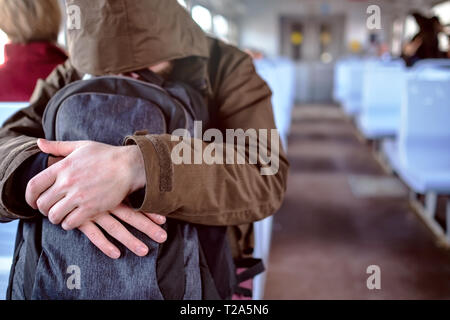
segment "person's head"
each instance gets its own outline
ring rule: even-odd
[[[79,72],[96,76],[110,74],[124,74],[150,67],[154,71],[161,74],[167,73],[171,66],[170,61],[190,57],[207,58],[209,54],[208,40],[205,34],[201,29],[192,19],[187,11],[175,0],[66,0],[66,9],[68,16],[68,26],[67,30],[69,54],[72,64]]]
[[[56,42],[60,28],[61,22],[61,12],[58,0],[0,0],[0,29],[6,33],[11,42],[16,43],[27,43],[35,41],[45,41]]]
[[[413,12],[410,13],[410,14],[415,20],[420,29],[425,28],[426,26],[427,18],[420,13],[415,11]]]
[[[433,24],[434,29],[436,33],[439,33],[444,31],[444,27],[440,21],[440,20],[437,16],[433,16],[431,19],[431,21]]]

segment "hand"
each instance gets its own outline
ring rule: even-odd
[[[403,54],[408,57],[414,56],[421,45],[422,45],[423,41],[421,37],[417,37],[417,38],[404,46]]]
[[[105,213],[95,216],[91,221],[87,221],[79,227],[79,230],[85,234],[92,243],[106,255],[114,260],[120,258],[120,250],[109,241],[97,225],[98,225],[114,238],[116,239],[138,256],[144,256],[148,254],[148,248],[145,244],[130,233],[115,217],[120,219],[142,232],[158,243],[163,243],[167,238],[167,233],[159,225],[164,224],[167,219],[163,216],[132,211],[132,209],[124,205],[120,205],[110,213]]]
[[[148,252],[148,247],[138,239],[131,234],[115,217],[116,217],[134,227],[148,236],[153,240],[159,243],[163,243],[167,238],[167,233],[159,225],[166,223],[166,217],[156,214],[137,212],[124,205],[120,205],[109,213],[98,214],[91,221],[87,221],[79,227],[79,230],[84,233],[93,244],[100,249],[103,253],[111,258],[116,259],[120,257],[120,252],[118,248],[111,243],[97,225],[101,227],[114,238],[115,238],[138,256],[145,256]],[[65,158],[49,156],[47,166],[49,167],[59,162]]]
[[[77,228],[97,214],[110,211],[122,203],[126,196],[136,190],[145,186],[145,173],[143,159],[139,148],[135,146],[117,147],[90,141],[68,142],[53,142],[41,139],[37,143],[41,151],[57,157],[64,157],[30,180],[27,187],[25,197],[28,204],[48,217],[51,223],[60,224],[65,218],[65,223],[61,226],[67,230]]]

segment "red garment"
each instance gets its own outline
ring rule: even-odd
[[[28,101],[30,98],[38,78],[45,79],[57,65],[62,63],[67,59],[67,55],[59,48],[53,44],[48,42],[34,42],[27,44],[7,44],[5,47],[5,63],[0,66],[0,101]]]

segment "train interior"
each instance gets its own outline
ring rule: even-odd
[[[253,57],[256,70],[272,89],[273,113],[290,165],[286,195],[282,206],[273,216],[254,223],[255,245],[253,256],[265,260],[266,271],[253,280],[253,299],[450,299],[450,1],[428,0],[179,0],[180,5],[184,6],[204,31],[244,50]],[[438,17],[441,27],[438,37],[442,57],[418,60],[411,63],[402,58],[406,46],[421,30],[412,13]],[[0,298],[4,299],[12,260],[17,221],[0,225]],[[28,103],[24,102],[0,102],[0,123]],[[65,33],[62,29],[59,38],[60,47],[66,47]],[[0,47],[8,42],[7,35],[0,33]],[[375,271],[381,277],[373,284],[369,278]],[[5,62],[0,50],[0,64]]]

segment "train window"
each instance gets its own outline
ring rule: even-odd
[[[194,20],[203,30],[207,32],[211,32],[212,30],[212,16],[210,11],[206,8],[202,6],[198,5],[197,5],[192,8],[192,10],[191,15]]]
[[[4,54],[4,47],[8,41],[8,38],[6,34],[1,30],[0,31],[0,65],[4,63],[5,59]]]
[[[450,23],[450,1],[448,1],[437,5],[433,7],[432,11],[434,15],[438,16],[443,24],[445,25],[449,23]]]
[[[419,31],[419,27],[417,23],[413,17],[412,16],[408,16],[405,21],[404,34],[405,39],[411,40]]]
[[[213,23],[214,33],[218,36],[222,38],[228,38],[229,34],[229,24],[227,19],[221,15],[215,15],[213,19]]]
[[[67,47],[67,43],[66,34],[64,29],[61,29],[61,30],[58,35],[58,39],[57,42],[61,47],[65,48]]]
[[[179,4],[185,8],[188,8],[187,4],[185,0],[177,0]]]
[[[437,16],[442,24],[442,25],[447,26],[450,24],[450,1],[448,1],[437,5],[433,7],[432,12],[433,14]],[[447,51],[449,48],[449,37],[443,33],[441,32],[439,35],[439,41],[440,49],[443,51]]]
[[[404,29],[403,20],[404,19],[398,18],[394,21],[392,28],[392,41],[391,48],[392,54],[396,56],[400,56],[402,52],[403,33]]]
[[[227,40],[231,43],[235,45],[238,45],[239,39],[239,29],[237,25],[232,21],[228,21],[228,33]]]

